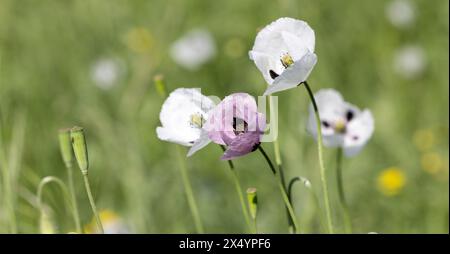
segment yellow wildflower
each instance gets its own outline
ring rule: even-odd
[[[394,196],[398,194],[404,186],[406,182],[405,176],[403,172],[400,168],[395,167],[391,167],[382,171],[379,175],[377,179],[377,186],[380,192],[387,196]]]

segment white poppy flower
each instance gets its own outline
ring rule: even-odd
[[[415,9],[411,2],[408,0],[394,0],[388,4],[386,8],[386,15],[388,19],[395,27],[402,28],[406,28],[412,26],[415,20]]]
[[[173,60],[179,65],[189,70],[196,70],[206,63],[214,57],[216,53],[216,46],[213,38],[211,34],[206,30],[196,29],[189,32],[184,36],[173,43],[170,50],[170,54]]]
[[[203,147],[209,143],[209,139],[203,134],[204,130],[202,128],[203,125],[208,118],[208,112],[216,106],[211,99],[201,94],[199,88],[178,88],[171,93],[164,103],[160,115],[160,120],[163,127],[157,127],[156,131],[159,139],[187,146],[192,146],[197,142],[201,143],[201,145],[197,144],[194,151],[192,153]]]
[[[314,96],[318,107],[322,125],[321,126],[324,145],[330,147],[342,147],[346,156],[353,156],[360,152],[360,151],[368,141],[372,135],[374,130],[374,120],[370,111],[366,109],[362,111],[355,106],[344,101],[340,93],[333,89],[321,89]],[[310,105],[307,130],[317,139],[317,126],[313,106]]]
[[[123,71],[122,66],[120,62],[114,59],[101,59],[95,63],[92,67],[91,74],[92,80],[94,81],[95,85],[102,89],[106,90],[112,88],[117,82],[121,75]]]
[[[263,95],[269,95],[276,92],[296,87],[307,79],[317,61],[317,57],[314,53],[315,43],[315,36],[314,32],[306,22],[290,18],[281,18],[268,25],[260,31],[256,37],[254,45],[249,54],[250,59],[254,61],[257,67],[264,77],[269,86]]]
[[[396,52],[394,59],[394,70],[404,78],[407,79],[412,79],[416,78],[422,74],[426,66],[425,55],[424,51],[421,47],[412,45],[408,45],[401,48]]]

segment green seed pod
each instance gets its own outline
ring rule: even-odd
[[[159,74],[154,77],[154,82],[156,90],[161,97],[164,98],[166,97],[166,92],[164,79],[163,75]]]
[[[72,167],[73,159],[72,144],[70,134],[70,129],[63,129],[59,130],[59,141],[60,151],[64,162],[66,167],[68,168]]]
[[[251,217],[254,219],[256,218],[257,210],[257,192],[256,188],[248,188],[247,191],[247,197],[250,213]]]
[[[88,156],[87,146],[85,138],[84,131],[82,127],[73,127],[70,132],[70,136],[72,141],[73,150],[75,155],[76,160],[80,169],[83,174],[83,175],[87,175],[89,165]]]

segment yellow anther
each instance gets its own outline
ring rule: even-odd
[[[336,122],[334,126],[335,131],[339,133],[344,133],[346,128],[346,124],[344,120],[340,120],[336,121]]]
[[[195,126],[196,127],[201,128],[203,125],[205,121],[205,120],[201,114],[198,113],[196,114],[191,115],[191,119],[190,120],[191,124]]]
[[[291,56],[287,53],[283,55],[280,60],[281,60],[282,65],[286,68],[287,68],[294,63],[294,61]]]

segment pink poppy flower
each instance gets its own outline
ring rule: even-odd
[[[221,159],[228,160],[245,155],[257,149],[266,125],[266,120],[265,116],[257,111],[257,105],[255,99],[251,96],[245,93],[235,93],[224,98],[211,112],[209,118],[204,127],[208,135],[209,139],[218,144],[227,146],[227,148]]]

